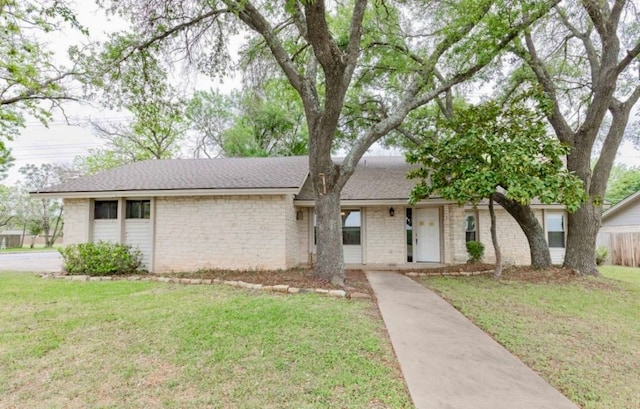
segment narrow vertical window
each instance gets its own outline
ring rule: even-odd
[[[477,241],[477,229],[476,216],[473,214],[467,214],[465,217],[465,236],[466,242]]]
[[[406,212],[406,223],[405,227],[406,233],[407,257],[407,262],[413,262],[413,240],[412,217],[412,209],[407,207]]]

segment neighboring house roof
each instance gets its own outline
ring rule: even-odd
[[[607,219],[611,217],[619,212],[624,209],[635,204],[640,203],[640,190],[628,196],[616,204],[610,207],[602,213],[602,220],[603,222]]]
[[[308,157],[270,157],[264,158],[185,159],[161,160],[152,160],[133,163],[109,170],[93,175],[79,178],[32,193],[59,194],[64,197],[72,193],[128,192],[216,190],[235,190],[294,189],[294,194],[298,192],[308,173]]]
[[[347,182],[341,193],[341,200],[401,200],[406,202],[412,189],[417,181],[407,179],[407,172],[417,166],[406,163],[404,157],[396,156],[386,157],[362,157],[354,173]],[[296,197],[296,201],[313,201],[315,197],[311,180],[307,179],[301,191]]]

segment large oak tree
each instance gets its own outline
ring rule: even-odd
[[[316,274],[338,284],[345,282],[340,212],[340,193],[366,151],[377,141],[399,126],[411,111],[428,103],[450,88],[471,78],[489,64],[525,28],[555,5],[558,1],[523,2],[478,0],[397,2],[357,0],[327,3],[323,0],[278,2],[274,1],[194,0],[125,0],[105,3],[113,10],[132,19],[133,33],[120,37],[120,44],[129,43],[114,60],[123,61],[150,50],[193,63],[204,71],[215,74],[230,69],[227,47],[231,36],[240,32],[246,33],[251,46],[242,49],[253,51],[258,44],[295,90],[303,104],[309,137],[309,168],[315,194],[318,226]],[[364,125],[350,135],[349,149],[341,162],[335,162],[332,158],[341,124],[355,120]]]
[[[545,93],[548,105],[544,111],[558,139],[571,148],[567,157],[567,168],[581,179],[589,198],[576,212],[569,215],[567,245],[564,265],[586,274],[597,274],[595,259],[595,248],[607,183],[614,160],[628,124],[631,111],[640,97],[640,84],[637,67],[640,50],[640,28],[638,24],[638,6],[635,1],[617,0],[613,1],[582,0],[563,2],[535,25],[528,28],[514,44],[513,51],[522,60],[522,65],[513,71],[512,80],[516,87],[540,86]],[[599,136],[603,135],[599,154],[595,153]],[[592,167],[593,156],[596,164]]]

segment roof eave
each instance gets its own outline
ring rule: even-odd
[[[629,205],[633,203],[640,195],[640,191],[635,193],[628,196],[624,199],[606,210],[602,214],[602,221],[613,215],[619,211],[625,208]]]
[[[104,198],[127,197],[174,197],[197,196],[247,196],[270,195],[278,195],[297,194],[299,190],[298,186],[291,188],[267,188],[225,189],[203,189],[149,190],[123,190],[101,191],[54,192],[29,192],[30,196],[37,198],[57,198],[70,199],[75,198],[79,199],[86,198]]]

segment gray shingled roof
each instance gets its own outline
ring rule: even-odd
[[[396,156],[388,157],[362,157],[354,173],[342,190],[341,200],[408,200],[410,190],[416,185],[416,180],[408,180],[406,176],[408,171],[417,166],[407,164],[404,157]],[[314,200],[314,195],[310,179],[308,179],[296,200]]]
[[[98,192],[121,191],[216,189],[259,189],[300,188],[308,172],[308,157],[275,157],[273,158],[241,158],[153,160],[133,163],[93,175],[72,180],[62,184],[42,189],[40,193]]]

